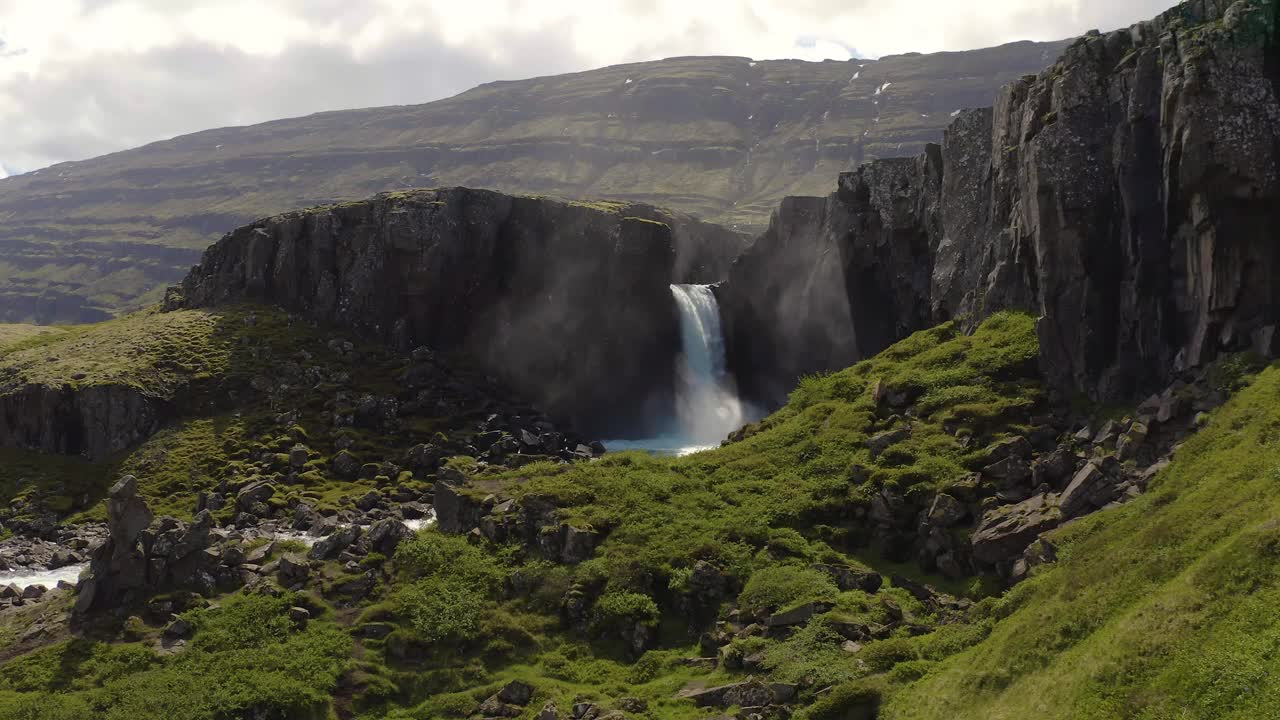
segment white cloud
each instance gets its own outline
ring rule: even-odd
[[[33,168],[62,160],[82,158],[208,127],[252,122],[328,109],[427,102],[490,80],[519,78],[678,55],[725,54],[757,58],[848,59],[856,50],[870,57],[901,52],[975,48],[1020,39],[1060,39],[1097,27],[1105,29],[1147,18],[1174,0],[1013,0],[961,3],[937,0],[587,0],[184,0],[0,0],[0,154],[12,167]]]

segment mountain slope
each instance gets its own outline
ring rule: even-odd
[[[1062,560],[989,607],[994,629],[986,641],[948,661],[891,700],[883,717],[1007,720],[1018,718],[1179,718],[1184,720],[1275,717],[1280,691],[1280,603],[1280,494],[1280,449],[1275,432],[1280,425],[1280,368],[1272,367],[1214,416],[1211,422],[1176,453],[1175,460],[1153,483],[1147,495],[1122,508],[1083,519],[1057,534]]]
[[[1001,85],[1047,66],[1066,44],[1023,42],[982,50],[843,62],[761,61],[727,57],[676,58],[559,76],[484,85],[456,97],[423,105],[326,113],[248,127],[213,130],[0,181],[0,320],[53,322],[101,319],[106,313],[151,302],[197,260],[197,253],[222,233],[257,218],[305,206],[358,198],[396,188],[458,185],[572,197],[612,198],[656,204],[744,230],[761,229],[782,195],[819,193],[834,175],[872,158],[913,154],[938,137],[956,109],[987,105]]]

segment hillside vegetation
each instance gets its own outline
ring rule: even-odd
[[[197,408],[134,450],[100,464],[19,453],[7,470],[44,473],[47,483],[108,483],[118,472],[136,473],[143,496],[161,511],[188,516],[197,492],[270,480],[279,488],[266,513],[304,503],[323,513],[351,513],[353,497],[434,490],[442,526],[459,507],[486,507],[497,522],[465,537],[432,528],[402,542],[394,553],[310,561],[310,580],[287,591],[263,576],[236,593],[183,603],[181,619],[194,629],[186,646],[173,651],[164,620],[145,608],[99,618],[85,637],[42,643],[25,639],[31,614],[0,616],[0,717],[43,719],[87,717],[213,720],[257,714],[281,718],[467,718],[505,696],[510,717],[535,718],[548,702],[566,712],[577,703],[635,718],[704,718],[703,703],[732,705],[763,693],[785,693],[799,718],[1263,718],[1275,699],[1276,524],[1280,369],[1231,377],[1244,390],[1210,418],[1139,500],[1074,521],[1049,536],[1059,557],[1007,592],[993,578],[953,580],[924,574],[903,553],[902,539],[877,534],[877,498],[972,494],[971,474],[1005,438],[1030,433],[1043,414],[1033,318],[1000,313],[966,336],[949,324],[915,334],[870,361],[801,383],[784,409],[745,430],[723,448],[677,459],[625,453],[561,465],[535,456],[505,467],[478,462],[468,424],[442,418],[432,426],[332,428],[331,405],[280,389],[210,415]],[[228,323],[260,359],[311,347],[322,376],[344,366],[361,392],[383,392],[412,362],[366,349],[354,366],[320,334],[265,310],[242,307],[221,316],[128,318],[20,352],[115,336],[123,349],[128,323]],[[452,457],[435,470],[407,465],[395,480],[377,474],[428,431]],[[338,476],[336,442],[368,463],[357,480]],[[61,511],[83,520],[101,516],[93,499]],[[309,449],[307,463],[289,473],[290,451],[303,442]],[[895,411],[886,394],[911,396],[912,412]],[[260,562],[281,558],[297,549],[278,542]],[[71,600],[54,594],[40,623]]]
[[[1081,519],[1053,535],[1062,559],[985,608],[993,631],[984,642],[952,658],[894,697],[883,714],[889,718],[1070,718],[1217,719],[1274,717],[1280,692],[1280,493],[1280,368],[1274,366],[1259,375],[1177,452],[1175,461],[1155,480],[1148,494],[1123,507]]]

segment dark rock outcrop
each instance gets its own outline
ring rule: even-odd
[[[469,352],[491,372],[552,415],[603,433],[644,430],[644,418],[667,415],[679,338],[676,312],[668,286],[678,262],[673,231],[656,210],[634,206],[590,206],[457,188],[384,194],[371,200],[282,215],[236,230],[208,250],[202,261],[170,296],[168,306],[206,306],[246,299],[272,302],[316,320],[350,328],[366,338],[385,341],[403,349],[426,345],[439,350]],[[638,409],[619,422],[618,408]],[[707,265],[706,251],[687,260]]]
[[[0,388],[0,445],[38,450],[44,452],[84,456],[92,460],[101,460],[115,452],[132,446],[151,435],[167,420],[177,415],[172,399],[126,385],[56,386],[34,383],[12,388]]]
[[[1280,56],[1275,5],[1256,0],[1192,0],[1146,23],[1104,35],[1092,33],[1072,43],[1053,67],[1005,87],[991,109],[962,112],[941,143],[914,160],[877,161],[841,177],[838,192],[825,199],[794,198],[783,201],[768,232],[735,264],[721,293],[731,364],[753,399],[776,403],[800,374],[848,365],[929,324],[960,317],[970,327],[997,310],[1020,309],[1038,314],[1042,367],[1056,389],[1101,400],[1134,399],[1224,352],[1252,348],[1275,355],[1280,247],[1270,234],[1280,221]]]

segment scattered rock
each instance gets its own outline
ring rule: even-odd
[[[871,459],[875,459],[891,446],[903,441],[910,436],[911,432],[910,426],[903,426],[901,427],[884,431],[876,434],[867,440],[865,444],[870,451]]]
[[[1061,524],[1063,517],[1059,508],[1043,493],[1015,505],[1002,507],[987,512],[971,538],[973,557],[981,562],[996,565],[1016,558],[1028,544],[1041,534]]]
[[[812,602],[803,604],[790,610],[772,615],[766,619],[765,624],[769,627],[783,627],[803,624],[816,615],[828,612],[834,605],[823,602]]]

